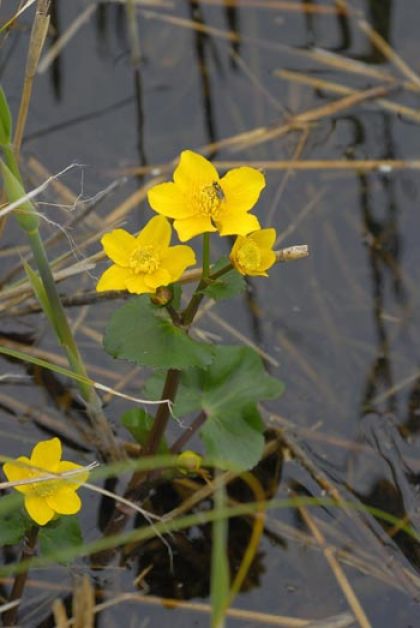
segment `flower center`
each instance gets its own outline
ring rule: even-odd
[[[199,191],[197,200],[200,209],[200,213],[213,218],[216,218],[219,212],[222,203],[224,199],[223,191],[218,182],[214,182],[213,184],[205,186]]]
[[[131,254],[129,261],[129,266],[135,274],[152,274],[158,270],[160,263],[160,259],[153,246],[149,245],[146,246],[135,248]]]
[[[42,482],[36,483],[29,485],[32,493],[39,497],[48,497],[52,495],[57,489],[60,482],[59,480],[47,480]],[[39,473],[35,472],[30,474],[29,478],[39,478],[43,476]]]
[[[247,275],[251,271],[258,270],[261,260],[261,255],[260,251],[258,247],[255,243],[251,241],[247,241],[240,249],[237,254],[237,259],[238,263]]]

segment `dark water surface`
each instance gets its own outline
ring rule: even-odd
[[[344,160],[418,160],[420,137],[420,100],[418,90],[402,85],[408,78],[370,42],[357,17],[282,10],[280,2],[197,2],[168,2],[166,8],[137,9],[141,59],[133,71],[123,5],[101,3],[45,72],[36,77],[23,148],[23,167],[33,186],[40,183],[32,157],[54,174],[72,163],[80,164],[61,179],[81,200],[91,199],[116,182],[87,218],[71,231],[74,248],[72,259],[99,251],[98,241],[80,249],[76,246],[101,229],[103,218],[154,174],[148,167],[172,161],[182,149],[215,145],[208,153],[215,161]],[[267,187],[257,210],[263,224],[277,228],[280,246],[308,243],[312,254],[307,260],[274,267],[268,280],[251,281],[248,297],[215,307],[199,321],[200,328],[234,343],[242,335],[265,352],[269,371],[286,382],[286,394],[269,408],[267,419],[273,427],[282,427],[319,473],[347,499],[379,508],[404,519],[419,533],[420,433],[420,270],[419,174],[415,169],[384,166],[371,170],[266,170]],[[420,544],[408,535],[365,514],[348,517],[338,508],[311,511],[328,542],[340,551],[341,564],[372,625],[386,628],[419,626]],[[347,603],[322,552],[295,511],[269,512],[266,533],[255,565],[234,605],[261,612],[321,620],[348,611]],[[36,440],[54,432],[67,439],[67,457],[89,462],[94,453],[77,445],[72,420],[81,420],[76,406],[68,409],[68,421],[57,404],[57,383],[43,373],[28,373],[21,365],[2,361],[2,373],[25,377],[0,381],[0,453],[12,456],[26,452]],[[137,590],[132,580],[150,563],[155,566],[145,580],[152,594],[196,601],[208,600],[210,532],[201,528],[175,539],[175,574],[170,573],[166,548],[159,541],[142,549],[129,571],[116,566],[95,574],[95,583],[114,594]],[[385,98],[412,109],[404,116],[373,100],[330,114],[298,131],[251,145],[218,147],[218,141],[260,127],[279,126],[291,116],[334,101],[339,96],[275,74],[281,69],[359,89],[389,84],[371,74],[373,70],[395,76],[395,87]],[[420,6],[416,0],[356,0],[348,2],[414,71],[420,72],[419,42]],[[130,368],[118,372],[99,346],[104,326],[116,303],[69,309],[91,375],[111,386]],[[208,626],[208,616],[190,611],[173,611],[126,602],[100,614],[98,626]],[[1,81],[16,116],[32,17],[31,8],[2,42]],[[34,589],[22,612],[28,626],[50,625],[46,619],[58,588],[67,596],[74,574],[88,570],[81,561],[71,572],[62,568],[32,576],[48,583],[44,589]],[[44,320],[35,316],[6,316],[1,312],[0,335],[56,354],[57,348]],[[274,495],[285,497],[289,491],[317,496],[322,492],[305,464],[295,459],[284,463]],[[54,0],[53,5],[55,37],[59,37],[88,5],[80,0]],[[0,244],[2,276],[20,261],[14,247],[25,243],[10,222]],[[56,205],[64,200],[50,191],[43,195],[41,208],[52,221],[62,223],[72,216]],[[359,74],[318,61],[309,53],[316,48],[335,54],[329,60],[351,59],[362,63]],[[103,265],[62,285],[63,294],[92,289]],[[238,522],[232,534],[231,560],[237,565],[250,533],[246,523]],[[96,538],[99,498],[93,496],[82,514],[88,538]],[[152,215],[144,201],[125,218],[127,228],[137,229]],[[127,404],[113,400],[106,410],[114,424]],[[49,254],[54,258],[71,247],[65,238]],[[145,166],[145,175],[123,176],[125,168]],[[191,19],[217,30],[202,32],[189,28]],[[123,388],[136,396],[141,373]],[[228,625],[258,626],[262,622],[229,619]],[[327,1],[307,2],[312,8],[335,7]],[[11,13],[7,1],[0,8],[2,20]],[[173,505],[173,495],[161,495],[162,503]],[[56,233],[54,225],[45,225],[46,236]]]

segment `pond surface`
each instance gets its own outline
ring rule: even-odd
[[[332,486],[343,499],[382,509],[405,521],[419,534],[420,430],[420,229],[419,210],[420,72],[418,33],[420,6],[415,0],[365,0],[346,2],[202,1],[139,3],[137,11],[140,60],[131,58],[124,5],[108,2],[95,5],[76,0],[54,0],[49,52],[81,14],[86,18],[58,55],[43,61],[46,70],[36,77],[23,145],[23,167],[31,186],[75,163],[74,167],[59,179],[67,188],[51,188],[42,196],[46,238],[81,210],[80,202],[94,203],[94,209],[50,250],[51,259],[71,249],[68,265],[100,250],[99,235],[107,216],[140,187],[173,170],[170,164],[185,147],[203,151],[223,168],[242,162],[264,166],[267,185],[258,210],[263,225],[276,227],[279,247],[308,243],[310,258],[274,267],[268,280],[250,281],[246,297],[210,308],[199,322],[200,329],[232,343],[249,342],[259,348],[271,373],[286,382],[286,392],[280,400],[267,406],[267,424],[284,430],[289,455],[270,461],[271,494],[283,498],[293,492],[317,496]],[[367,512],[345,513],[342,508],[311,509],[311,515],[335,554],[373,627],[419,626],[420,543],[393,524],[382,524]],[[263,543],[235,606],[257,612],[321,620],[339,615],[335,625],[346,625],[347,601],[321,548],[296,510],[270,511]],[[94,453],[76,437],[80,411],[51,376],[2,360],[3,381],[0,390],[0,453],[15,457],[47,434],[58,434],[66,441],[69,458],[90,461]],[[126,570],[115,565],[93,576],[98,587],[115,596],[137,590],[133,582],[139,571],[155,565],[143,582],[152,595],[208,602],[210,531],[201,528],[176,539],[175,575],[169,572],[167,548],[157,541],[142,549]],[[117,302],[72,307],[69,312],[92,377],[114,387],[130,368],[119,374],[100,346],[104,326]],[[175,611],[132,601],[123,602],[99,615],[99,626],[208,625],[208,616],[196,609]],[[56,595],[69,596],[73,574],[87,571],[87,564],[81,561],[70,571],[63,568],[34,574],[23,616],[27,626],[51,626],[50,607]],[[33,17],[30,8],[3,40],[1,52],[1,81],[16,117],[19,105],[28,38]],[[58,356],[58,349],[43,317],[25,315],[28,299],[18,302],[14,315],[1,311],[0,332],[6,341],[21,347],[29,343],[43,355]],[[24,251],[25,242],[10,220],[1,242],[1,270],[5,288],[20,276],[11,274]],[[62,284],[62,294],[90,293],[105,264]],[[127,228],[138,229],[151,215],[144,197],[120,217]],[[319,109],[346,97],[336,85],[361,91],[376,87],[384,91],[325,111]],[[246,522],[237,522],[232,535],[231,559],[236,565],[249,535]],[[96,538],[100,499],[93,497],[82,517],[90,538]],[[127,402],[108,400],[107,413],[115,425]],[[143,374],[136,373],[124,383],[123,391],[137,395]],[[228,625],[266,625],[261,618],[228,619]],[[311,110],[313,115],[290,126],[291,117]],[[11,13],[6,1],[0,11],[2,22]],[[172,505],[173,496],[162,494],[163,503]],[[63,422],[63,402],[69,419]]]

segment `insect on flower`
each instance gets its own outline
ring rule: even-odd
[[[182,152],[177,166],[173,174],[173,180],[153,186],[148,193],[148,199],[152,209],[161,215],[174,219],[173,225],[181,241],[185,242],[198,235],[218,231],[221,236],[234,235],[245,235],[260,228],[258,218],[250,213],[265,186],[265,179],[263,174],[255,168],[244,166],[230,170],[224,176],[220,177],[214,165],[201,155],[189,150]]]

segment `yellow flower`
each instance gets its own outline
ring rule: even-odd
[[[243,275],[268,276],[266,271],[276,262],[276,256],[272,249],[276,238],[276,231],[272,228],[266,228],[254,232],[245,237],[239,235],[236,240],[230,254],[230,259],[234,267]]]
[[[202,156],[190,150],[181,152],[180,160],[173,176],[174,181],[156,185],[149,190],[148,197],[151,207],[159,214],[175,219],[174,226],[181,241],[186,241],[201,233],[219,231],[221,236],[240,234],[245,235],[260,227],[257,217],[247,213],[256,203],[262,190],[265,186],[265,178],[261,172],[251,167],[242,167],[233,169],[220,179],[214,166]]]
[[[75,491],[87,480],[88,472],[84,471],[73,475],[67,478],[50,479],[40,482],[17,485],[15,489],[24,494],[24,505],[29,516],[40,526],[47,524],[56,515],[70,515],[79,512],[81,505],[81,500]],[[80,465],[67,461],[61,461],[62,448],[59,438],[53,438],[49,440],[41,441],[33,448],[30,459],[23,455],[12,462],[4,463],[3,470],[9,482],[13,482],[29,480],[42,477],[46,474],[61,474],[82,468]]]
[[[170,247],[171,233],[171,227],[169,221],[162,216],[154,216],[136,237],[121,229],[117,229],[103,236],[101,240],[105,253],[115,263],[103,273],[96,287],[96,291],[119,290],[127,290],[133,294],[154,293],[159,286],[166,286],[178,280],[184,272],[187,267],[195,264],[195,253],[189,246],[181,245]]]

